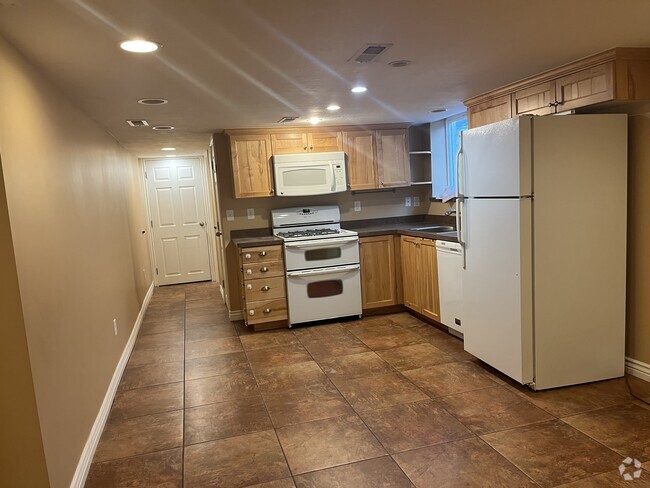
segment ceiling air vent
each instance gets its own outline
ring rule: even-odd
[[[294,121],[298,119],[298,117],[296,116],[285,116],[278,120],[278,123],[286,123]]]
[[[359,63],[365,63],[373,61],[378,57],[387,51],[393,44],[367,44],[358,51],[347,61],[353,61]]]
[[[131,127],[145,127],[149,126],[148,122],[146,120],[140,119],[131,119],[126,121]]]

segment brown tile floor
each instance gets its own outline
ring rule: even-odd
[[[537,393],[519,386],[462,351],[461,341],[405,313],[340,323],[253,334],[241,323],[231,323],[213,283],[158,288],[150,304],[134,350],[124,374],[87,481],[86,487],[154,486],[165,487],[399,487],[650,486],[650,407],[630,396],[625,378]],[[643,463],[640,479],[625,481],[617,469],[627,455]],[[650,399],[650,384],[628,378],[640,395]]]

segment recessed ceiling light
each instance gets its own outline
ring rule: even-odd
[[[175,129],[175,127],[170,125],[157,125],[152,127],[153,130],[159,130],[163,131],[167,130],[171,130]]]
[[[328,111],[336,111],[340,110],[341,107],[335,104],[331,104],[333,105],[329,105],[327,108]]]
[[[316,117],[311,117],[309,120],[309,122],[313,125],[314,125],[318,124],[321,120],[320,118]]]
[[[120,47],[124,50],[129,52],[140,53],[148,53],[153,52],[159,49],[162,45],[155,42],[149,41],[142,39],[132,39],[120,43]]]
[[[447,109],[443,107],[439,107],[441,108],[437,108],[430,111],[433,113],[441,113],[447,111]]]
[[[367,88],[364,86],[356,86],[351,89],[351,91],[354,93],[362,93],[367,91]]]
[[[388,63],[390,67],[399,68],[404,67],[412,63],[411,62],[410,60],[397,60]]]
[[[168,100],[160,98],[145,98],[138,100],[139,105],[140,104],[147,105],[158,105],[167,104]]]
[[[177,149],[174,147],[164,147],[160,149],[163,151],[174,151]]]

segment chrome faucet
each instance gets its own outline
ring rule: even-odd
[[[454,214],[456,214],[456,209],[450,209],[445,212],[445,216],[450,216]]]

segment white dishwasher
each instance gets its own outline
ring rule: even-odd
[[[462,246],[458,243],[439,240],[436,241],[440,306],[440,311],[441,323],[451,329],[450,332],[463,333],[462,322],[462,267],[463,263]]]

